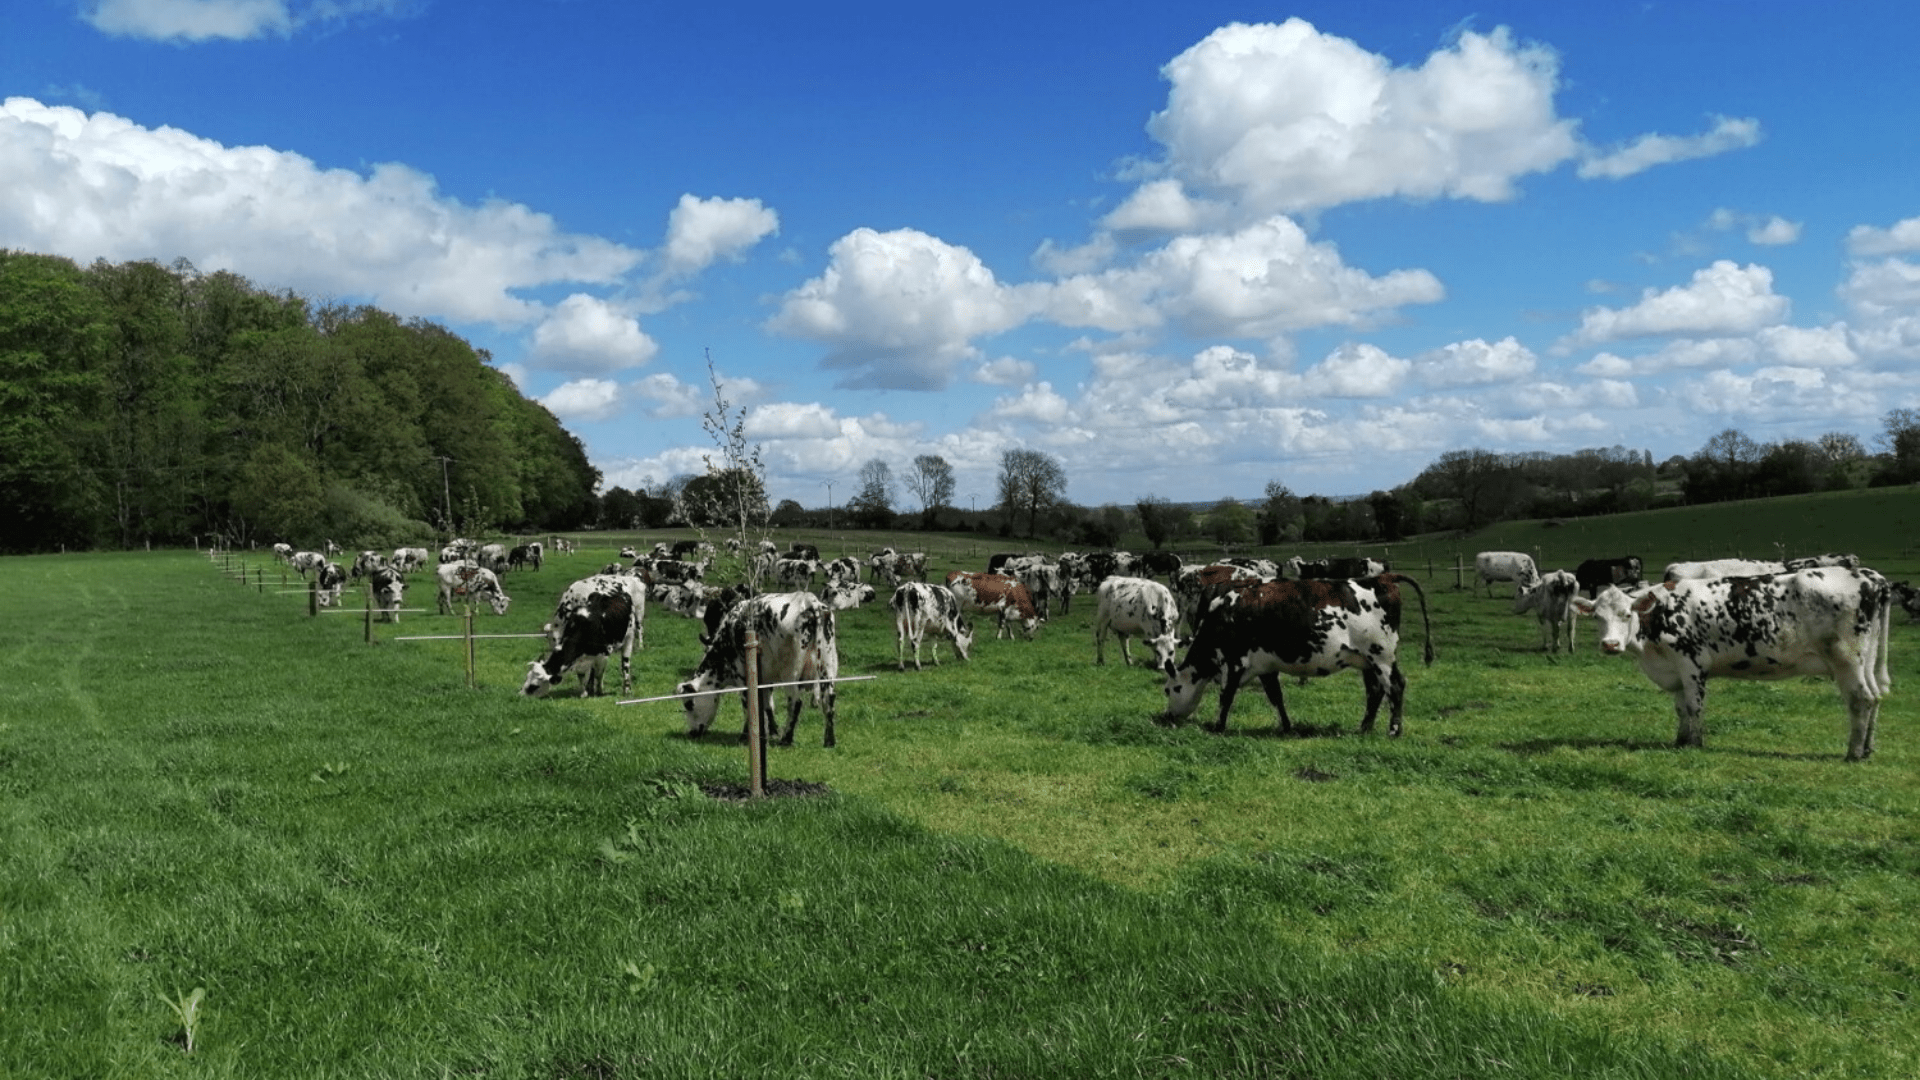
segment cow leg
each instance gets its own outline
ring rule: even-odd
[[[1838,655],[1840,647],[1829,648],[1828,660],[1836,686],[1847,706],[1851,722],[1847,761],[1863,761],[1872,754],[1880,694],[1870,677],[1872,658],[1853,659]]]
[[[1679,677],[1680,687],[1673,692],[1678,723],[1675,746],[1682,747],[1704,747],[1704,728],[1703,715],[1707,676],[1704,670],[1694,668],[1681,672]]]
[[[1118,633],[1117,635],[1120,645],[1120,650],[1123,656],[1123,660],[1126,666],[1131,667],[1132,663],[1129,648],[1130,636],[1123,633]]]
[[[819,703],[823,716],[824,725],[823,748],[832,748],[836,746],[835,723],[836,689],[830,682],[819,696]]]
[[[1223,668],[1220,678],[1220,702],[1217,720],[1212,730],[1217,733],[1222,733],[1226,730],[1229,714],[1241,680],[1242,672],[1239,667],[1230,664]]]
[[[1096,665],[1104,665],[1104,644],[1107,634],[1107,625],[1098,622],[1095,627],[1096,659]]]
[[[779,738],[778,745],[785,747],[791,747],[799,716],[804,706],[804,698],[792,692],[800,688],[791,688],[786,699],[788,716],[786,725]],[[771,705],[771,693],[767,692],[767,696],[769,710]]]
[[[1277,674],[1269,673],[1258,677],[1268,699],[1276,708],[1277,720],[1277,730],[1284,735],[1291,732],[1290,718],[1285,706],[1282,684]]]
[[[1402,721],[1406,681],[1402,670],[1396,659],[1389,672],[1389,695],[1390,713],[1389,736],[1397,738],[1403,733]]]
[[[1389,680],[1378,664],[1366,663],[1360,668],[1365,692],[1366,706],[1360,727],[1361,733],[1372,733],[1381,703],[1386,699]]]
[[[905,647],[909,634],[904,626],[896,623],[896,658],[899,671],[905,671],[904,659]],[[915,654],[916,670],[920,670],[918,648],[916,642]]]

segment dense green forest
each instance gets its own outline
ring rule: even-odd
[[[63,258],[0,250],[0,505],[0,552],[185,543],[217,533],[234,543],[285,541],[309,545],[324,537],[382,547],[447,527],[467,530],[572,528],[595,520],[599,479],[582,446],[543,406],[527,399],[473,347],[441,326],[362,306],[317,304],[289,292],[270,293],[229,272],[202,274],[186,263],[98,262],[84,269]]]

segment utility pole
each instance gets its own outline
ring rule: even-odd
[[[827,480],[822,483],[826,487],[829,501],[829,533],[833,528],[833,511],[832,488],[835,482],[834,480]]]
[[[445,456],[435,456],[442,465],[443,473],[443,521],[448,531],[448,538],[451,539],[453,535],[453,524],[450,505],[450,487],[448,465],[452,459]]]

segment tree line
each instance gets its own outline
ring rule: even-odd
[[[580,527],[596,520],[599,478],[578,439],[486,362],[488,355],[440,326],[367,307],[315,302],[289,292],[269,292],[230,272],[201,273],[188,263],[98,262],[83,268],[64,258],[0,249],[0,496],[10,512],[0,516],[0,550],[15,552],[187,543],[216,534],[240,544],[278,541],[386,546],[439,531],[548,530]]]

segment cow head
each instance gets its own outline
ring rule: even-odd
[[[379,607],[397,609],[402,605],[405,589],[405,581],[395,574],[387,579],[378,588]]]
[[[952,638],[954,650],[959,659],[965,661],[969,659],[969,652],[974,639],[974,626],[966,617],[957,616],[954,620]]]
[[[700,737],[711,725],[717,712],[719,701],[719,691],[703,692],[713,681],[712,675],[700,672],[692,678],[679,684],[675,693],[682,695],[696,695],[683,698],[682,704],[689,737]]]
[[[524,696],[543,697],[560,681],[557,676],[549,674],[542,661],[530,661],[528,674],[520,692]]]
[[[1571,602],[1578,613],[1594,617],[1599,624],[1600,649],[1604,654],[1617,655],[1626,652],[1638,652],[1642,644],[1640,616],[1651,610],[1657,599],[1653,590],[1635,601],[1616,586],[1609,586],[1592,599],[1574,596]]]
[[[1177,665],[1168,667],[1164,691],[1167,707],[1161,719],[1171,722],[1183,720],[1197,709],[1211,680],[1200,678],[1196,670],[1190,665]]]
[[[495,615],[502,616],[506,614],[510,603],[510,597],[498,588],[489,591],[488,602]]]

